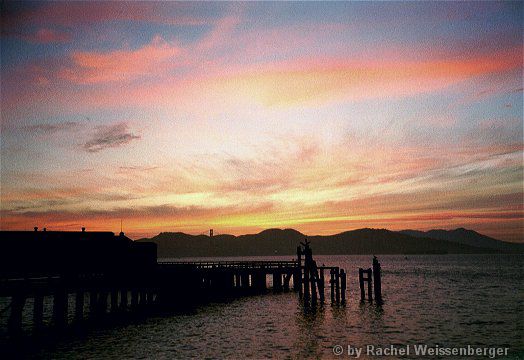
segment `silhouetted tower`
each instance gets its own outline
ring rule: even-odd
[[[210,229],[209,234],[210,237],[213,237],[213,229]]]
[[[121,218],[121,230],[119,235],[122,236],[124,236],[123,227],[123,223]]]

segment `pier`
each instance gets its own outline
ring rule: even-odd
[[[282,261],[157,261],[155,243],[134,243],[122,233],[116,237],[113,233],[81,232],[49,232],[36,230],[33,232],[3,232],[0,244],[5,250],[0,261],[0,297],[7,297],[11,299],[9,307],[0,311],[9,311],[8,331],[13,337],[21,333],[22,315],[25,307],[31,306],[34,331],[40,331],[44,326],[43,316],[44,298],[51,297],[53,302],[51,325],[57,328],[64,328],[71,322],[79,323],[86,318],[94,318],[112,314],[124,315],[152,308],[168,309],[223,298],[232,298],[269,292],[297,291],[305,306],[311,307],[322,306],[325,302],[325,279],[329,273],[330,299],[332,305],[346,304],[346,272],[338,267],[317,266],[307,241],[297,248],[297,259]]]

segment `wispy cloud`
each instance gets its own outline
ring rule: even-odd
[[[145,22],[178,26],[194,26],[205,25],[213,22],[213,18],[196,17],[186,13],[187,6],[180,4],[130,2],[124,6],[117,2],[98,2],[94,4],[86,2],[67,2],[63,3],[44,2],[27,6],[19,10],[15,7],[10,7],[6,4],[7,9],[5,18],[3,15],[4,28],[10,28],[17,27],[25,24],[52,25],[67,27],[75,27],[117,21]]]
[[[161,167],[157,166],[120,166],[118,171],[124,173],[126,173],[147,172],[159,169]]]
[[[67,43],[72,39],[71,34],[67,32],[63,32],[47,28],[41,28],[30,38],[30,42],[31,41],[44,44],[49,43]]]
[[[492,97],[522,93],[523,89],[522,87],[514,87],[508,89],[507,85],[507,81],[499,81],[500,82],[490,81],[489,87],[483,89],[473,94],[467,96],[452,103],[449,108],[453,109],[472,104]],[[503,106],[511,108],[513,104],[507,103]],[[515,81],[520,81],[520,79],[511,79]]]
[[[83,144],[83,148],[88,152],[93,153],[101,151],[106,149],[120,147],[126,145],[134,140],[140,139],[141,137],[129,131],[127,123],[118,123],[118,124],[106,126],[100,126],[96,128],[96,130],[90,139]]]
[[[8,31],[3,31],[1,36],[6,36],[15,37],[31,43],[40,44],[65,43],[71,42],[72,36],[70,32],[62,31],[49,28],[40,28],[34,32],[26,33],[15,31],[10,32]]]
[[[137,225],[141,228],[140,232],[147,228],[147,220],[154,220],[160,226],[171,231],[178,226],[175,224],[182,221],[193,225],[184,226],[184,231],[201,231],[202,227],[206,228],[209,224],[210,219],[214,219],[217,213],[221,214],[222,219],[241,217],[245,214],[262,214],[270,212],[273,206],[270,202],[241,206],[216,206],[212,207],[190,206],[175,206],[167,204],[154,206],[126,207],[109,209],[105,210],[85,208],[77,210],[46,210],[42,211],[24,210],[0,210],[0,229],[15,228],[21,229],[30,228],[35,224],[44,225],[51,229],[68,229],[72,227],[79,228],[78,224],[86,225],[88,229],[94,230],[99,229],[111,229],[111,225],[120,224],[120,219],[124,219],[124,223],[127,228],[136,229]]]
[[[73,62],[72,66],[61,70],[60,76],[70,81],[82,84],[90,84],[117,81],[128,81],[145,76],[157,76],[162,74],[178,65],[177,58],[180,54],[182,50],[178,47],[167,42],[159,36],[155,36],[150,44],[141,48],[130,50],[117,50],[109,52],[74,52],[71,56]]]
[[[404,58],[393,61],[386,59],[369,60],[339,59],[306,59],[267,64],[242,71],[223,82],[224,91],[231,92],[230,85],[256,96],[266,105],[280,105],[309,102],[322,102],[333,99],[350,100],[360,100],[372,98],[386,98],[411,96],[432,92],[471,78],[519,68],[521,64],[521,49],[516,48],[486,56],[461,60],[449,58],[438,58],[419,60]]]
[[[32,132],[47,134],[53,134],[59,132],[65,132],[77,130],[81,126],[78,122],[66,121],[68,122],[51,123],[37,124],[24,127],[29,131]]]

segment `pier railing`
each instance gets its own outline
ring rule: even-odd
[[[295,260],[291,261],[158,261],[158,266],[163,267],[185,267],[189,266],[194,268],[205,269],[223,268],[240,269],[268,269],[291,268],[299,268],[299,263]]]

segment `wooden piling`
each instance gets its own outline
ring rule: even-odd
[[[300,278],[300,272],[295,270],[292,275],[293,283],[293,290],[296,291],[301,292]]]
[[[238,285],[240,289],[242,289],[246,287],[246,281],[245,276],[242,272],[242,270],[238,270],[240,271],[238,275]]]
[[[63,327],[67,324],[68,302],[68,292],[64,289],[60,288],[55,292],[53,300],[53,319],[55,326],[59,327]]]
[[[235,277],[234,273],[229,272],[227,276],[229,277],[227,278],[228,284],[228,288],[230,289],[234,289],[236,285],[235,282]]]
[[[204,283],[206,288],[208,289],[212,289],[212,288],[215,284],[215,282],[213,278],[214,274],[215,273],[210,273],[205,275],[204,274],[205,278]]]
[[[372,276],[372,269],[370,268],[366,270],[368,279],[368,301],[371,302],[373,301],[372,288],[372,281],[373,283]]]
[[[125,310],[127,309],[128,301],[128,290],[126,289],[121,289],[120,304],[120,309],[124,311]]]
[[[241,279],[240,274],[236,273],[238,274],[233,275],[235,276],[235,280],[236,288],[240,288],[241,286]]]
[[[295,291],[299,290],[299,295],[301,298],[303,294],[302,287],[302,251],[300,246],[298,246],[297,249],[297,263],[298,269],[299,270],[295,271],[293,280],[294,286]]]
[[[222,280],[224,290],[229,292],[233,287],[234,286],[233,282],[233,278],[230,272],[223,272],[221,276],[221,282]]]
[[[277,292],[283,291],[282,290],[282,273],[279,271],[277,271],[273,273],[273,290]]]
[[[340,303],[340,281],[339,268],[335,268],[335,286],[336,302],[337,304]]]
[[[335,301],[335,279],[334,270],[332,267],[330,270],[330,285],[331,301],[332,305]]]
[[[260,274],[257,272],[255,272],[251,274],[252,284],[252,288],[257,291],[261,290],[260,289]]]
[[[304,275],[303,284],[304,288],[303,292],[304,296],[304,300],[306,303],[309,302],[311,294],[310,293],[310,270],[308,266],[306,264],[304,267]]]
[[[154,292],[152,290],[148,290],[146,294],[146,302],[149,306],[150,305],[154,303]]]
[[[302,299],[303,297],[303,286],[302,288],[303,279],[302,268],[300,267],[295,271],[296,281],[297,281],[296,285],[298,289],[299,293],[299,298]]]
[[[320,276],[318,284],[319,299],[322,304],[323,304],[325,300],[324,297],[324,290],[325,286],[324,277],[324,270],[322,267],[320,270]]]
[[[105,314],[107,309],[107,304],[108,292],[104,290],[99,293],[97,311],[100,314]]]
[[[90,311],[91,315],[95,314],[97,311],[97,293],[95,290],[91,290],[89,299]]]
[[[344,270],[345,269],[341,269],[339,274],[341,291],[341,300],[342,304],[345,304],[346,300],[346,274]]]
[[[138,306],[139,304],[139,293],[137,289],[132,289],[131,294],[131,307],[134,311]]]
[[[267,290],[267,285],[266,274],[265,272],[261,272],[260,277],[260,290],[264,291]]]
[[[236,275],[236,284],[238,285],[236,285],[238,289],[239,289],[243,288],[244,284],[243,283],[243,278],[241,273],[239,271]]]
[[[290,286],[289,285],[291,277],[291,274],[284,274],[284,279],[283,283],[284,287],[284,291],[287,292],[290,290]]]
[[[139,305],[141,306],[145,306],[147,302],[146,296],[146,292],[145,290],[141,290],[140,293]]]
[[[76,293],[75,300],[75,320],[80,321],[83,319],[84,299],[84,291],[79,289]]]
[[[26,299],[25,295],[21,294],[17,294],[12,296],[11,303],[11,309],[10,316],[8,322],[8,330],[11,335],[15,336],[19,335],[21,331],[22,319],[22,314]]]
[[[317,302],[317,278],[315,266],[313,266],[311,270],[310,278],[311,284],[311,302],[312,306],[315,306]]]
[[[33,311],[33,324],[35,328],[36,329],[40,329],[43,325],[43,302],[44,298],[41,294],[36,294],[34,298]]]
[[[365,300],[365,294],[364,281],[363,274],[364,270],[361,268],[359,268],[359,284],[361,296],[361,302],[364,302]]]
[[[375,298],[376,302],[380,304],[382,303],[381,284],[381,266],[376,257],[374,257],[373,260],[373,270],[374,288]]]
[[[111,312],[116,312],[119,310],[118,295],[118,291],[116,288],[111,291]]]

